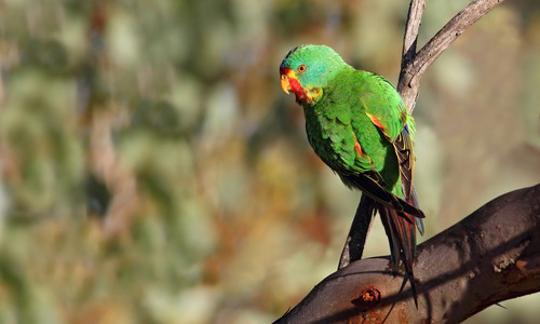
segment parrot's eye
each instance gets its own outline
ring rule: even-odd
[[[303,64],[302,63],[299,67],[298,65],[297,71],[300,73],[302,73],[306,71],[307,67]]]

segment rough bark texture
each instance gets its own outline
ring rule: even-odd
[[[414,304],[408,284],[400,294],[403,277],[394,275],[389,269],[389,257],[382,257],[359,260],[329,276],[316,286],[303,301],[276,322],[281,323],[381,323],[386,317],[386,323],[456,323],[499,301],[540,291],[540,184],[533,187],[516,190],[494,199],[457,224],[420,245],[418,256],[414,269],[418,291],[418,310]]]

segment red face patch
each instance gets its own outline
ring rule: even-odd
[[[308,97],[306,92],[296,77],[296,75],[294,71],[289,68],[280,68],[280,71],[281,75],[286,77],[287,78],[288,86],[289,90],[294,93],[296,97],[296,101],[299,103],[303,103],[307,102],[309,98]]]
[[[296,101],[300,103],[306,102],[308,98],[306,93],[305,91],[298,80],[293,78],[289,78],[290,85],[291,87],[291,91],[295,94],[296,98]]]

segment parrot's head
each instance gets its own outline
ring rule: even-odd
[[[316,103],[321,96],[327,84],[335,75],[335,74],[348,65],[343,60],[332,48],[324,45],[302,45],[290,50],[283,60],[280,66],[281,86],[285,93],[293,92],[296,97],[296,101],[301,104],[308,105]]]

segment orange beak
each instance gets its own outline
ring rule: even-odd
[[[280,80],[282,90],[288,95],[291,89],[289,79],[287,75],[282,74],[281,77],[281,82]]]
[[[289,94],[292,89],[293,91],[290,80],[293,79],[293,80],[297,80],[295,72],[291,69],[287,68],[282,68],[280,69],[281,77],[281,81],[280,79],[281,87],[286,94]]]

